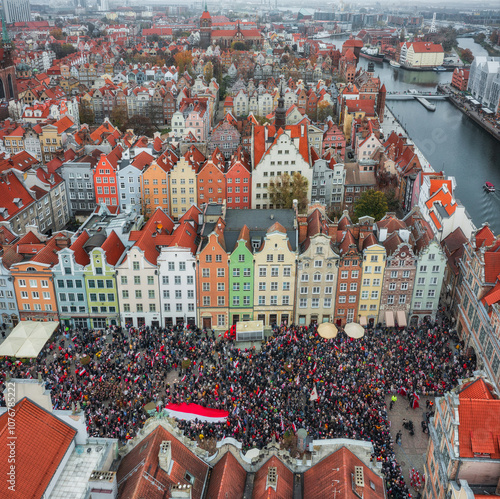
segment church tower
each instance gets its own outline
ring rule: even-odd
[[[286,110],[284,106],[284,102],[283,91],[282,85],[280,85],[280,96],[278,99],[278,105],[275,111],[275,117],[274,124],[277,130],[280,128],[285,129],[286,123]]]
[[[206,1],[205,3],[205,10],[202,15],[200,19],[200,46],[203,48],[207,48],[211,43],[212,20],[210,15],[208,11]]]
[[[379,91],[377,99],[377,106],[376,110],[378,117],[380,123],[382,123],[384,119],[385,108],[386,96],[386,89],[385,84],[382,84],[382,85]]]
[[[13,48],[12,43],[8,35],[5,21],[2,13],[1,19],[2,21],[2,40],[0,48],[0,100],[7,100],[7,101],[18,98],[16,75],[16,72],[13,60]]]

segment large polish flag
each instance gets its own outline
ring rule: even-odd
[[[229,411],[207,408],[197,404],[191,403],[189,404],[183,403],[181,404],[169,404],[164,407],[164,409],[168,414],[171,417],[184,420],[192,421],[196,419],[199,421],[216,423],[219,422],[225,422],[229,415]]]

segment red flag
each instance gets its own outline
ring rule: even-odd
[[[79,375],[80,376],[81,376],[86,373],[86,369],[84,368],[78,373]]]

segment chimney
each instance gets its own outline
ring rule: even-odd
[[[170,491],[171,496],[170,494],[171,499],[191,499],[192,495],[192,485],[190,484],[178,484],[176,485],[172,485]]]
[[[170,475],[171,468],[173,463],[172,459],[171,448],[171,441],[163,441],[160,445],[159,454],[158,453],[159,464],[160,468]]]
[[[56,246],[61,249],[64,248],[68,248],[70,244],[70,239],[63,237],[56,237]]]
[[[363,497],[364,485],[364,474],[363,467],[361,466],[355,466],[354,469],[353,486],[353,490],[358,496],[362,498]]]
[[[116,475],[116,472],[106,471],[92,471],[88,483],[90,494],[93,499],[116,499],[118,490]]]
[[[266,482],[266,492],[269,488],[273,488],[276,492],[277,488],[277,481],[278,477],[277,472],[277,467],[269,467]]]

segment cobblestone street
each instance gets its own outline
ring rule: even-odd
[[[397,459],[403,470],[406,482],[412,493],[417,491],[410,487],[410,480],[409,475],[412,468],[419,471],[420,475],[423,476],[425,457],[429,438],[428,434],[422,432],[421,421],[425,419],[426,407],[426,400],[434,401],[434,398],[428,398],[421,397],[420,401],[420,407],[414,410],[409,408],[408,399],[398,395],[398,399],[392,410],[389,410],[390,396],[385,397],[388,410],[388,416],[391,422],[391,433],[394,443],[396,440],[396,435],[400,429],[402,433],[402,438],[401,445],[393,445]],[[414,436],[410,436],[410,432],[403,428],[403,418],[414,422]]]

